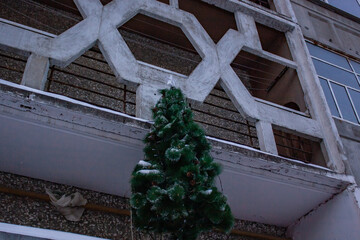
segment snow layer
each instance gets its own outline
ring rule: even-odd
[[[158,170],[150,170],[146,169],[144,170],[140,170],[137,172],[145,175],[150,174],[158,174],[161,172]]]
[[[140,160],[138,164],[139,165],[143,167],[148,167],[152,166],[152,164],[143,160]]]

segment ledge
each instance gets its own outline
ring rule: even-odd
[[[150,127],[151,122],[88,104],[55,94],[48,93],[0,80],[0,171],[41,179],[121,196],[129,196],[130,192],[129,180],[132,169],[143,156],[142,150],[143,146],[142,140]],[[336,173],[325,168],[265,153],[249,147],[208,137],[213,147],[212,156],[224,166],[224,170],[219,179],[218,186],[227,195],[235,216],[240,219],[281,226],[288,226],[320,204],[343,190],[350,184],[354,183],[353,177]]]

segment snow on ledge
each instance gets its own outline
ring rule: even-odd
[[[44,229],[32,227],[18,225],[5,223],[0,223],[0,232],[3,232],[11,234],[15,234],[34,237],[47,239],[58,240],[67,240],[71,239],[82,240],[106,240],[106,239],[77,234],[73,233],[65,232],[54,230]]]
[[[268,155],[274,156],[278,158],[280,158],[293,163],[300,164],[306,166],[314,167],[315,168],[328,171],[333,172],[331,169],[313,164],[309,163],[305,163],[301,161],[293,159],[287,158],[277,155],[259,150],[245,145],[243,145],[236,143],[212,137],[206,136],[207,139],[222,143],[229,145],[230,145],[245,149],[261,153]]]
[[[0,79],[0,84],[10,86],[16,88],[21,89],[32,92],[51,97],[58,99],[76,104],[83,106],[88,107],[106,112],[117,115],[136,120],[141,122],[150,123],[152,124],[154,122],[143,119],[131,116],[123,113],[108,109],[100,107],[80,101],[64,96],[39,90],[22,85],[17,84]],[[226,144],[253,151],[273,156],[283,159],[289,162],[311,167],[318,169],[325,170],[331,172],[335,172],[328,168],[308,163],[304,163],[304,162],[276,155],[266,152],[244,145],[212,137],[206,136],[207,139]]]
[[[108,109],[106,108],[100,107],[87,103],[77,100],[61,95],[47,92],[36,89],[22,85],[17,84],[1,79],[0,78],[0,83],[1,85],[5,85],[24,90],[47,96],[61,100],[68,102],[69,102],[83,106],[88,107],[106,112],[117,115],[132,119],[143,122],[148,123],[152,123],[152,121],[150,121],[143,119],[131,116],[127,114]]]

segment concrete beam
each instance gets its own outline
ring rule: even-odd
[[[99,47],[104,57],[113,71],[119,82],[126,83],[138,84],[142,81],[138,75],[139,67],[135,58],[131,51],[120,34],[117,29],[113,29],[103,35],[99,34]]]
[[[291,68],[296,69],[298,68],[296,63],[295,62],[277,55],[271,53],[266,51],[257,49],[249,48],[249,47],[245,45],[243,48],[244,51],[248,52],[261,57],[270,61],[278,63],[284,66],[290,67]]]
[[[243,13],[239,11],[237,11],[234,13],[238,30],[242,35],[242,38],[246,38],[244,40],[244,44],[249,47],[254,49],[258,49],[261,50],[262,48],[260,40],[255,23],[254,18],[251,16]]]
[[[186,84],[187,76],[158,67],[144,62],[138,61],[140,67],[139,72],[139,76],[142,80],[144,85],[151,85],[156,84],[161,86],[165,85],[172,86],[179,88],[184,92],[184,91]]]
[[[291,19],[270,10],[265,10],[259,7],[256,7],[248,3],[236,0],[202,0],[202,1],[218,7],[231,12],[235,12],[239,11],[249,15],[253,17],[255,21],[267,26],[275,29],[279,31],[284,32],[290,31],[294,29],[295,25],[291,20]]]
[[[308,51],[301,31],[300,26],[296,25],[294,30],[285,34],[290,50],[295,62],[301,67],[297,71],[300,82],[303,89],[305,100],[309,108],[312,118],[316,121],[323,136],[322,137],[323,140],[322,145],[326,150],[327,162],[327,166],[338,172],[345,173],[345,168],[344,161],[346,158],[341,140],[332,117],[319,81]],[[281,7],[277,6],[282,12],[289,15],[290,17],[295,18],[295,14],[289,0],[283,2]]]
[[[312,137],[317,140],[322,139],[323,137],[322,129],[320,128],[319,123],[315,120],[308,117],[303,116],[293,112],[284,110],[275,106],[268,104],[257,99],[256,104],[257,102],[258,115],[259,113],[258,119],[265,121],[277,126],[285,128],[297,134],[303,134],[310,138]]]
[[[90,17],[88,16],[95,15],[101,15],[102,10],[103,6],[99,0],[74,0],[74,4],[75,3],[83,18]]]
[[[179,5],[178,0],[170,0],[170,5],[176,8],[179,8]]]
[[[98,38],[99,29],[100,25],[101,17],[100,15],[93,15],[80,22],[74,26],[53,39],[52,38],[50,42],[48,47],[39,47],[36,52],[36,53],[40,55],[50,57],[52,65],[56,65],[61,67],[65,67],[79,57],[85,52],[93,46]]]
[[[166,87],[167,86],[152,84],[154,85],[141,85],[137,88],[136,95],[136,117],[148,120],[152,120],[152,113],[151,109],[154,108],[158,100],[160,99],[161,95],[158,90]]]
[[[261,150],[273,154],[277,155],[278,153],[275,140],[273,131],[271,123],[270,123],[263,121],[259,120],[261,121],[256,122],[257,136],[258,136],[259,144]]]
[[[223,88],[241,115],[248,119],[255,119],[257,116],[256,104],[253,98],[242,82],[233,70],[230,65],[242,48],[245,40],[243,39],[241,34],[237,31],[230,29],[226,33],[220,40],[217,44],[217,52],[219,59],[221,75],[220,83]]]
[[[22,79],[21,84],[30,87],[41,90],[44,90],[45,84],[46,84],[49,67],[49,59],[45,57],[39,56],[35,54],[31,54],[27,61]]]
[[[5,48],[10,48],[30,53],[31,52],[36,53],[40,47],[45,46],[49,46],[51,37],[42,34],[34,31],[30,29],[20,26],[9,21],[0,21],[0,45]]]
[[[323,136],[323,143],[326,149],[327,154],[329,158],[327,165],[336,171],[343,173],[345,172],[345,166],[343,162],[346,158],[341,140],[332,117],[319,81],[316,74],[315,69],[312,63],[304,40],[299,26],[294,31],[286,34],[290,50],[296,62],[302,67],[298,69],[298,75],[304,92],[305,100],[307,103],[312,117],[317,121]]]
[[[182,29],[185,34],[202,58],[202,60],[198,66],[194,70],[190,75],[186,83],[186,89],[185,94],[194,100],[202,102],[208,95],[213,89],[220,78],[220,74],[219,61],[217,53],[215,44],[194,16],[190,14],[187,14],[185,20],[184,18]]]
[[[221,72],[221,79],[220,83],[223,88],[241,115],[249,120],[259,119],[258,111],[257,109],[257,105],[254,99],[244,85],[230,66],[222,69]]]
[[[273,0],[273,2],[275,6],[277,12],[286,16],[290,18],[293,22],[297,22],[297,20],[294,12],[292,8],[291,3],[290,1],[278,0]]]
[[[219,58],[220,67],[221,69],[230,65],[242,49],[245,44],[246,40],[246,36],[244,37],[242,33],[239,32],[232,29],[229,29],[219,41],[216,46],[217,54]]]

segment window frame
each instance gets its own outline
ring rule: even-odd
[[[319,81],[320,81],[320,78],[327,82],[332,97],[335,103],[335,105],[340,117],[332,115],[333,117],[353,124],[360,125],[360,111],[358,113],[351,96],[349,90],[350,89],[360,94],[360,90],[348,85],[346,85],[335,80],[319,75],[314,65],[315,71]],[[353,111],[356,118],[357,122],[350,121],[344,118],[337,99],[333,90],[331,83],[339,85],[345,88],[346,93],[348,97]],[[355,78],[360,88],[360,73],[356,72],[354,68],[351,63],[351,61],[355,62],[360,64],[360,60],[353,58],[349,58],[349,57],[332,50],[323,47],[318,45],[311,41],[306,39],[306,43],[311,44],[322,49],[333,53],[345,58],[349,65],[351,69],[351,71],[343,67],[314,56],[311,53],[309,47],[308,49],[310,56],[311,60],[316,59],[316,60],[329,65],[335,68],[337,68],[355,75]],[[328,99],[326,103],[328,104]]]

